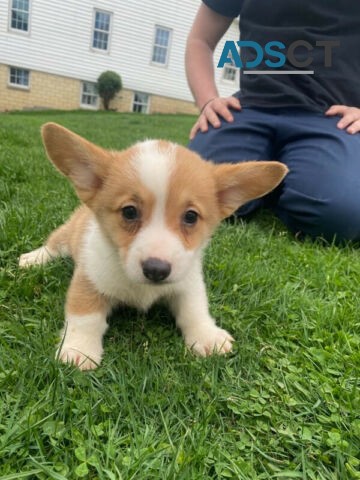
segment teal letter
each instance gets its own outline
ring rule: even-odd
[[[220,58],[218,63],[217,68],[223,68],[225,64],[228,64],[233,65],[233,62],[237,68],[242,68],[243,66],[238,50],[234,41],[226,41]]]
[[[254,60],[245,62],[245,67],[248,68],[255,68],[261,64],[263,57],[263,52],[262,48],[257,42],[253,41],[238,41],[237,43],[240,48],[248,47],[253,48],[256,52],[256,57]]]
[[[276,47],[279,49],[284,49],[286,48],[284,44],[282,42],[278,41],[270,41],[272,42],[268,42],[265,46],[265,51],[268,55],[280,59],[276,62],[274,62],[270,60],[269,59],[265,60],[265,64],[269,67],[274,68],[278,68],[283,67],[286,61],[286,57],[285,54],[280,52],[276,50],[273,50],[272,47]]]

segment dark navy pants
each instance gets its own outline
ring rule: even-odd
[[[360,133],[352,135],[335,127],[340,117],[326,117],[321,113],[316,113],[301,109],[266,109],[244,108],[239,112],[233,112],[235,122],[229,123],[223,121],[221,127],[217,129],[210,127],[208,132],[204,133],[199,132],[189,144],[189,148],[197,152],[204,158],[218,163],[227,162],[235,163],[247,160],[277,160],[287,165],[290,171],[281,185],[271,194],[262,199],[250,202],[238,211],[238,216],[247,215],[262,205],[271,208],[287,227],[294,232],[313,237],[321,237],[331,241],[360,240]]]

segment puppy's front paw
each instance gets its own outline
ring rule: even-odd
[[[185,336],[185,344],[196,354],[202,356],[208,356],[214,354],[224,354],[230,352],[232,349],[232,343],[234,339],[227,331],[218,327],[212,325],[205,327],[197,328],[189,332]]]
[[[59,348],[56,355],[56,358],[65,363],[70,363],[75,365],[81,370],[90,370],[95,368],[100,365],[101,360],[103,352],[103,349],[101,345],[95,346],[96,345],[91,346],[82,344],[80,345],[76,345],[70,341],[66,340]]]
[[[26,268],[35,265],[42,265],[48,262],[52,257],[50,250],[44,246],[37,249],[27,253],[21,255],[19,259],[19,266],[22,268]]]

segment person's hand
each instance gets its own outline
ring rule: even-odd
[[[205,132],[208,130],[209,122],[215,129],[221,126],[221,118],[228,122],[232,122],[234,118],[230,110],[230,108],[237,110],[241,110],[240,100],[231,96],[226,98],[216,97],[205,103],[197,120],[190,132],[190,139],[193,139],[198,131]]]
[[[333,105],[324,113],[328,116],[332,116],[339,115],[343,117],[337,124],[338,129],[346,129],[347,133],[354,134],[360,132],[360,108],[346,106],[344,105]]]

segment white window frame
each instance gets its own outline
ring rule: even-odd
[[[151,64],[154,65],[162,67],[167,67],[169,62],[170,52],[172,42],[172,38],[173,30],[170,28],[159,25],[155,25],[153,40],[151,54]],[[168,45],[165,47],[164,45],[156,44],[156,38],[158,29],[159,30],[161,30],[169,32],[169,36]],[[153,59],[154,58],[155,48],[167,49],[166,50],[166,55],[165,62],[159,62]]]
[[[14,27],[12,27],[12,14],[13,10],[17,10],[13,8],[13,1],[15,0],[9,0],[9,4],[8,25],[8,30],[13,33],[17,33],[21,35],[30,35],[31,25],[31,16],[32,4],[32,0],[28,0],[28,5],[29,7],[27,13],[28,17],[27,21],[28,25],[28,29],[26,30],[19,29]],[[22,10],[21,10],[17,11],[26,12]]]
[[[84,88],[86,84],[94,86],[96,85],[96,82],[84,81],[81,82],[80,95],[80,107],[84,109],[98,110],[99,106],[99,97],[98,93],[90,92],[84,92]],[[83,97],[86,95],[96,99],[95,103],[93,104],[83,103]]]
[[[96,8],[95,7],[93,14],[92,28],[91,41],[91,50],[95,52],[105,53],[109,53],[110,51],[111,40],[112,32],[113,16],[113,12],[108,11]],[[96,20],[96,14],[99,13],[109,15],[109,29],[108,31],[95,28]],[[95,31],[106,34],[108,35],[107,40],[107,47],[108,48],[104,49],[94,46],[94,41]]]
[[[223,69],[223,73],[222,80],[225,82],[232,83],[230,84],[236,83],[237,77],[237,68],[232,66],[233,65],[226,64]],[[228,74],[234,75],[233,76],[233,78],[228,78]]]
[[[8,69],[8,86],[12,88],[18,88],[24,90],[30,90],[31,72],[30,70],[25,68],[13,66],[9,66]],[[28,74],[28,83],[27,85],[19,83],[13,83],[11,80],[12,74],[11,70],[14,69],[20,71],[27,72]]]
[[[131,107],[131,112],[135,113],[148,114],[150,110],[150,94],[149,94],[145,92],[134,91],[133,94],[132,102]],[[144,95],[147,97],[146,102],[136,101],[135,98],[136,95]],[[135,112],[134,109],[135,104],[141,106],[141,107],[145,106],[145,110],[143,112],[142,110],[140,111]]]
[[[238,70],[232,57],[231,58],[232,62],[231,64],[227,63],[224,65],[222,75],[222,81],[225,83],[234,84],[237,82],[238,76]],[[234,76],[233,78],[227,78],[227,74],[231,71]]]

